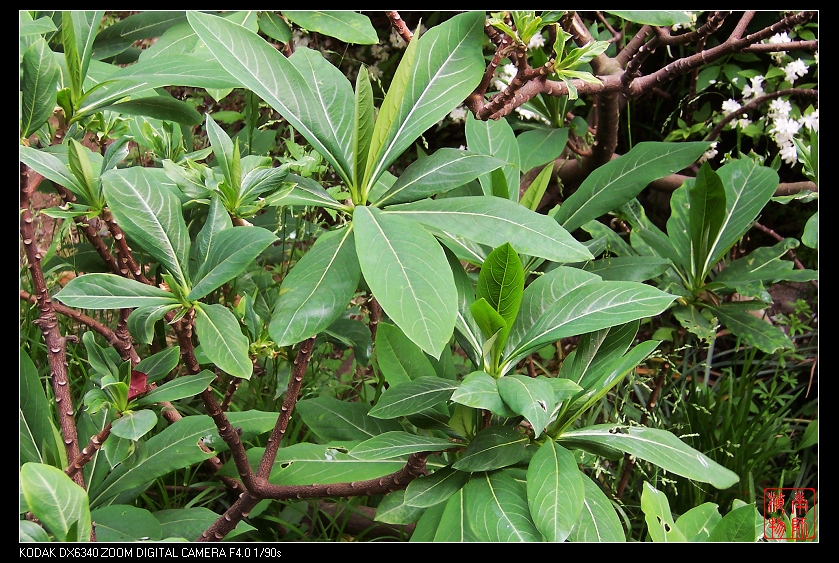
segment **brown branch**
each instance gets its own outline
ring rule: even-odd
[[[390,21],[392,26],[403,39],[407,45],[412,40],[413,34],[397,11],[386,11],[386,15]]]
[[[818,48],[818,40],[811,40],[807,41],[792,41],[787,43],[773,44],[766,44],[764,43],[752,45],[743,49],[742,52],[759,53],[767,53],[793,51],[799,50],[816,51]]]
[[[64,471],[68,476],[73,477],[75,473],[80,471],[93,457],[102,446],[111,433],[111,423],[109,422],[100,432],[90,438],[88,445],[82,449],[80,453],[68,466]]]

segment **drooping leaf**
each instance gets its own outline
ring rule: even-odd
[[[54,295],[56,299],[68,306],[89,309],[108,309],[129,308],[153,306],[167,306],[179,304],[177,298],[171,293],[157,287],[112,274],[104,274],[94,273],[80,276],[72,279],[64,288]]]
[[[359,262],[366,282],[383,309],[411,340],[432,356],[439,359],[453,332],[457,310],[457,291],[445,254],[435,239],[418,224],[400,217],[389,216],[375,209],[360,206],[356,207],[353,217],[358,240],[356,247]]]
[[[202,120],[201,116],[194,107],[186,102],[176,99],[168,95],[159,95],[143,97],[110,105],[108,109],[126,115],[139,115],[164,120],[171,121],[189,126],[201,125]]]
[[[527,497],[530,513],[536,526],[549,542],[562,542],[569,536],[584,506],[584,477],[578,468],[576,459],[571,452],[557,445],[551,440],[547,440],[537,451],[531,460],[527,470]]]
[[[196,306],[195,329],[205,354],[217,367],[235,377],[249,379],[253,371],[253,364],[249,356],[249,342],[247,338],[242,332],[238,321],[233,313],[225,306],[221,304],[202,304]]]
[[[96,36],[93,46],[93,58],[97,60],[103,60],[123,52],[138,40],[158,37],[171,27],[181,22],[185,22],[185,15],[183,11],[156,11],[150,10],[133,14],[116,22],[104,29]]]
[[[391,387],[384,392],[375,406],[369,411],[369,415],[376,418],[390,419],[421,412],[432,407],[437,404],[449,400],[453,392],[457,387],[457,383],[450,380],[440,378],[435,375],[431,377],[422,377]]]
[[[474,474],[464,489],[466,500],[466,510],[469,526],[481,542],[535,542],[542,541],[542,536],[533,522],[527,502],[526,486],[504,472]]]
[[[411,524],[418,521],[424,512],[424,509],[410,505],[405,502],[405,491],[401,489],[388,493],[379,504],[376,509],[375,521],[400,525]]]
[[[672,265],[671,261],[665,258],[658,258],[650,256],[627,256],[623,257],[613,257],[587,262],[582,269],[600,276],[605,281],[630,281],[643,282],[654,278],[666,272]]]
[[[329,445],[299,443],[282,449],[278,453],[269,479],[271,483],[279,485],[309,485],[313,483],[325,484],[358,481],[380,477],[399,470],[405,465],[403,460],[363,460],[357,459]],[[254,448],[249,451],[249,459],[252,459],[252,464],[258,464],[262,453],[262,448]]]
[[[56,156],[45,151],[36,149],[32,147],[21,145],[19,148],[19,155],[20,161],[49,180],[66,188],[71,191],[74,195],[84,197],[84,203],[88,203],[85,196],[85,190],[70,170],[68,165],[64,163]]]
[[[48,463],[52,460],[58,460],[58,453],[54,427],[50,415],[50,409],[44,389],[39,378],[37,369],[27,352],[21,347],[19,354],[19,459],[21,465],[27,462]]]
[[[588,476],[583,473],[584,496],[583,507],[568,539],[573,542],[622,542],[626,541],[624,530],[611,502],[599,486]]]
[[[90,510],[86,492],[58,468],[40,463],[28,462],[20,468],[20,488],[32,513],[55,537],[59,541],[89,541],[91,530]]]
[[[386,322],[379,322],[376,334],[376,353],[378,365],[389,386],[394,386],[421,377],[435,377],[436,373],[428,357],[420,348],[409,339],[405,335],[398,327]]]
[[[382,214],[408,218],[444,232],[494,247],[498,247],[508,242],[519,252],[532,256],[537,256],[558,262],[574,262],[594,259],[589,251],[566,231],[548,216],[536,213],[514,202],[494,197],[467,197],[442,198],[434,200],[428,199],[417,202],[388,207]]]
[[[292,32],[288,24],[276,12],[268,11],[258,13],[258,21],[259,29],[269,37],[283,43],[288,43],[292,38]]]
[[[269,326],[269,333],[277,345],[282,346],[295,344],[321,332],[337,319],[346,308],[358,286],[361,274],[356,252],[353,228],[347,228],[322,235],[290,271],[283,281]]]
[[[367,45],[378,43],[378,37],[368,17],[360,13],[349,11],[293,11],[283,10],[282,13],[291,21],[304,29],[333,37],[346,43]]]
[[[701,482],[710,483],[717,488],[722,489],[728,488],[739,481],[739,476],[687,445],[670,432],[654,428],[638,427],[628,427],[610,424],[599,424],[576,430],[570,430],[560,437],[560,442],[568,441],[599,444],[619,449],[659,466],[669,472]]]
[[[763,351],[770,354],[783,349],[792,349],[794,345],[787,335],[779,328],[742,310],[727,305],[732,304],[722,304],[718,307],[708,306],[712,313],[720,319],[721,323],[733,333],[741,338],[747,343],[758,348]]]
[[[132,167],[124,169],[112,169],[101,176],[102,188],[110,210],[119,225],[127,235],[167,269],[181,285],[187,287],[190,240],[189,233],[181,211],[181,205],[176,196],[167,189],[161,187],[149,170],[143,167]]]
[[[269,197],[270,204],[280,206],[313,206],[344,210],[346,206],[333,198],[320,184],[309,178],[298,176],[294,174],[289,174],[285,177],[285,181],[293,185],[289,191],[283,190],[275,197]]]
[[[452,467],[462,471],[489,471],[512,465],[522,460],[526,454],[525,448],[530,439],[511,426],[490,426],[478,432],[461,456],[459,460],[454,463]]]
[[[405,493],[405,502],[410,505],[425,508],[447,501],[453,495],[457,495],[469,478],[469,473],[455,470],[450,467],[444,467],[427,476],[422,476],[409,483]]]
[[[422,436],[402,431],[391,431],[373,437],[358,444],[349,450],[348,454],[358,459],[373,460],[379,460],[390,459],[422,451],[439,451],[451,448],[454,444],[448,440],[431,436]]]
[[[518,143],[512,128],[506,119],[479,121],[470,112],[467,116],[465,131],[468,146],[470,151],[494,157],[506,163],[500,170],[500,176],[487,174],[482,175],[479,179],[486,195],[491,194],[514,201],[518,201],[519,197],[520,156]],[[502,187],[507,189],[498,189]]]
[[[559,157],[566,145],[569,132],[568,128],[541,128],[521,132],[516,139],[518,144],[521,161],[521,172],[526,173],[535,167],[544,165]]]

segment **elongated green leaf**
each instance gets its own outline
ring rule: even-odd
[[[151,410],[141,410],[127,413],[113,422],[111,429],[111,433],[115,436],[129,440],[137,440],[146,434],[154,428],[157,422],[157,415]]]
[[[474,475],[464,489],[466,500],[466,510],[469,526],[481,542],[535,542],[542,541],[542,537],[532,520],[527,502],[526,486],[503,471],[490,474],[482,473]]]
[[[543,345],[571,335],[585,333],[647,317],[655,316],[667,308],[675,297],[650,286],[633,282],[604,282],[589,283],[567,294],[551,305],[525,335],[517,346],[505,359],[505,366],[509,367],[530,351]]]
[[[531,460],[527,470],[527,497],[530,513],[536,526],[549,542],[562,542],[569,536],[583,509],[584,499],[584,477],[577,466],[577,461],[572,453],[548,439],[537,451]]]
[[[646,256],[626,256],[624,257],[611,257],[586,263],[583,267],[584,270],[598,275],[605,281],[632,281],[641,282],[649,280],[662,274],[673,265],[669,259]]]
[[[365,175],[365,186],[372,186],[382,173],[424,132],[444,117],[470,94],[478,84],[483,73],[484,64],[482,52],[484,12],[469,12],[456,15],[445,22],[432,28],[417,40],[415,64],[410,65],[410,74],[404,94],[393,100],[399,104],[381,137],[384,141],[378,141],[375,130],[368,171]]]
[[[503,334],[505,337],[509,329],[506,320],[489,304],[485,298],[482,297],[473,303],[470,308],[471,314],[487,341],[493,339],[492,348],[497,351],[498,347],[495,343]]]
[[[113,505],[91,511],[91,518],[96,524],[96,536],[97,542],[137,542],[142,540],[151,541],[159,541],[162,537],[162,528],[160,523],[151,512],[145,509],[127,505]]]
[[[714,283],[736,284],[751,281],[765,281],[770,283],[784,279],[793,270],[793,262],[779,259],[788,251],[797,248],[799,244],[797,240],[792,238],[787,238],[770,247],[759,247],[744,257],[730,262],[714,279]]]
[[[563,296],[584,285],[602,279],[597,275],[575,268],[560,266],[542,275],[529,284],[523,293],[519,312],[512,326],[505,350],[505,355],[509,353],[521,340],[524,335],[542,316],[546,310]]]
[[[325,441],[362,441],[388,432],[402,430],[402,426],[395,420],[379,419],[368,416],[369,405],[359,402],[345,402],[326,396],[299,401],[295,408],[295,412],[299,413],[304,423],[320,438]]]
[[[206,259],[199,267],[194,278],[194,286],[186,298],[190,300],[200,299],[241,273],[270,245],[278,239],[272,232],[262,228],[250,226],[251,227],[236,227],[223,230],[214,237],[212,246]]]
[[[356,80],[355,105],[352,154],[354,155],[353,166],[353,182],[352,187],[360,194],[367,165],[367,160],[373,133],[375,109],[374,104],[372,86],[366,66],[362,64],[359,70]]]
[[[584,495],[583,508],[580,513],[577,521],[568,539],[573,542],[622,542],[626,541],[624,530],[611,502],[598,485],[587,475],[583,474]]]
[[[62,38],[66,63],[69,73],[69,84],[74,102],[80,100],[83,90],[83,85],[90,62],[93,45],[104,11],[62,11]]]
[[[244,335],[234,314],[226,306],[219,304],[208,305],[201,303],[196,309],[195,327],[205,355],[219,368],[233,376],[249,380],[253,370],[253,364],[248,354],[249,346],[248,339]]]
[[[79,196],[84,199],[83,203],[92,203],[87,201],[85,194],[85,190],[70,170],[68,165],[64,163],[56,156],[47,152],[22,145],[19,148],[19,160],[49,180],[66,188],[71,191],[74,195]]]
[[[292,22],[307,30],[334,37],[346,43],[357,44],[374,44],[378,42],[378,37],[368,17],[360,13],[349,11],[293,11],[283,10],[282,13]]]
[[[479,121],[470,112],[467,116],[465,131],[467,142],[470,151],[494,157],[506,163],[501,170],[503,179],[494,177],[488,174],[480,177],[480,181],[486,195],[493,194],[517,202],[519,198],[520,155],[518,142],[510,124],[505,119]],[[499,190],[497,184],[506,183],[506,190]]]
[[[588,250],[548,216],[536,213],[514,202],[494,197],[456,197],[428,200],[388,207],[383,213],[387,215],[405,217],[453,235],[460,236],[495,248],[509,242],[518,251],[527,255],[543,257],[556,262],[572,262],[594,259]]]
[[[144,305],[132,311],[128,318],[128,329],[132,336],[139,341],[145,344],[151,344],[154,334],[154,327],[156,323],[164,317],[166,313],[182,306],[180,303],[172,302],[173,296],[169,302],[162,304]]]
[[[434,542],[475,542],[479,541],[477,536],[472,531],[468,523],[466,504],[466,497],[463,488],[452,494],[446,503],[435,534],[433,538]],[[406,490],[406,497],[408,493]]]
[[[21,348],[19,354],[19,457],[21,465],[27,462],[47,463],[58,458],[58,453],[55,430],[51,418],[49,405],[42,385],[38,376],[38,371],[27,352]]]
[[[27,138],[40,128],[51,116],[56,106],[57,88],[60,72],[53,53],[45,41],[39,37],[23,54],[21,65],[22,72],[21,81],[21,137]]]
[[[476,298],[483,298],[502,316],[509,326],[515,319],[518,313],[524,288],[524,273],[520,259],[514,248],[507,242],[490,252],[479,273],[476,291]]]
[[[115,502],[129,502],[143,492],[143,485],[176,469],[187,467],[200,462],[216,454],[212,452],[205,452],[199,446],[199,439],[219,451],[227,450],[227,446],[218,435],[215,424],[208,415],[185,417],[168,426],[146,442],[147,456],[137,464],[129,467],[125,465],[118,466],[98,488],[91,490],[90,499],[91,507],[103,506]],[[251,410],[246,412],[227,412],[228,419],[232,425],[242,428],[242,441],[251,440],[254,436],[270,431],[278,417],[278,413],[269,413]]]
[[[480,154],[452,148],[441,148],[429,156],[418,160],[409,165],[387,192],[376,201],[377,207],[415,201],[429,197],[435,194],[441,194],[468,183],[483,174],[487,173],[505,164],[501,160]]]
[[[277,197],[271,197],[267,198],[271,205],[286,206],[311,206],[324,207],[333,209],[346,210],[346,206],[336,200],[314,180],[292,174],[287,174],[285,181],[292,184],[292,188],[288,191],[283,190]]]
[[[657,490],[645,480],[642,494],[641,503],[650,536],[654,542],[684,542],[688,540],[675,523],[671,513],[668,500],[664,493]]]
[[[458,387],[457,383],[450,380],[440,378],[435,375],[431,377],[422,377],[392,387],[383,393],[378,402],[369,412],[370,416],[377,418],[393,418],[418,413],[428,409],[439,403],[449,400],[453,391]]]
[[[677,518],[675,524],[683,532],[688,542],[700,542],[707,541],[711,532],[722,519],[720,514],[718,505],[710,502],[706,502],[689,510]]]
[[[475,371],[466,376],[451,397],[451,401],[474,408],[485,409],[497,414],[510,417],[516,415],[504,402],[499,394],[495,378],[483,371]]]
[[[215,16],[198,12],[188,12],[187,17],[194,30],[225,69],[243,85],[254,92],[273,107],[331,163],[347,185],[352,185],[352,170],[350,154],[354,104],[351,85],[337,69],[324,77],[323,83],[315,84],[312,73],[301,74],[304,63],[313,61],[308,53],[299,56],[300,68],[256,34],[237,24]],[[338,97],[334,99],[322,98],[324,92]],[[348,126],[337,126],[345,120]]]
[[[35,20],[31,16],[28,11],[21,10],[19,13],[19,37],[22,38],[34,35],[39,35],[51,33],[57,31],[57,27],[51,18],[47,15],[42,16]]]
[[[22,466],[20,472],[20,488],[32,513],[55,537],[59,541],[89,541],[91,530],[90,510],[86,492],[59,469],[45,464],[29,462]]]
[[[361,272],[356,255],[355,241],[352,227],[322,235],[315,244],[295,265],[283,281],[269,327],[269,333],[277,345],[284,346],[300,342],[321,332],[337,319],[346,308],[359,283]]]
[[[208,370],[203,370],[199,374],[191,375],[181,376],[153,390],[135,401],[137,405],[152,404],[158,402],[173,401],[199,394],[207,388],[212,382],[216,378],[215,374]]]
[[[571,233],[587,222],[615,209],[633,198],[652,181],[678,171],[693,163],[709,147],[707,142],[682,142],[678,143],[642,142],[637,144],[626,154],[596,169],[582,184],[579,189],[564,202],[556,216],[556,220]]]
[[[386,313],[405,333],[414,342],[427,353],[439,359],[453,332],[457,310],[457,291],[445,254],[435,239],[418,224],[400,217],[388,216],[374,208],[356,207],[353,218],[359,242],[356,246],[359,262],[366,282]]]
[[[564,363],[560,375],[568,378],[586,388],[591,388],[595,381],[599,380],[603,374],[610,366],[624,354],[633,342],[639,327],[639,320],[624,324],[581,335],[573,361],[570,360]],[[565,370],[566,364],[570,366],[568,370]]]
[[[470,308],[475,298],[475,289],[469,277],[460,261],[448,247],[444,247],[445,254],[453,275],[457,292],[458,305],[455,324],[456,328],[455,335],[457,340],[476,368],[482,366],[482,350],[483,340],[480,329],[471,314]]]
[[[515,374],[502,377],[497,380],[498,392],[506,404],[515,412],[524,416],[532,426],[536,437],[541,435],[555,406],[554,393],[553,388],[546,380]]]
[[[758,515],[753,504],[747,504],[731,511],[722,518],[713,529],[708,538],[707,542],[754,542],[758,539],[755,532],[756,526],[756,515]]]
[[[793,348],[794,345],[787,335],[779,328],[742,310],[722,304],[718,307],[708,307],[732,333],[740,337],[747,343],[767,353],[774,353],[779,350]]]
[[[338,483],[365,480],[384,476],[399,470],[405,465],[403,460],[363,460],[357,459],[329,445],[300,443],[280,449],[268,481],[278,485],[302,485]],[[262,448],[252,448],[248,453],[253,465],[257,465],[261,458]]]
[[[694,276],[704,279],[708,267],[710,244],[718,237],[725,215],[725,192],[721,180],[706,161],[701,167],[693,184],[687,191],[689,210],[689,231],[691,248],[692,268]]]
[[[711,484],[720,489],[728,488],[739,481],[739,475],[723,467],[700,452],[688,446],[671,433],[663,430],[641,427],[628,427],[609,424],[601,424],[567,432],[560,437],[560,442],[567,440],[600,444],[619,449],[659,466],[668,471],[690,479]]]
[[[818,249],[819,227],[818,210],[807,220],[801,239],[801,242],[806,246],[810,248]]]
[[[413,543],[429,542],[434,541],[435,537],[439,530],[441,518],[445,508],[444,504],[438,504],[423,511],[422,515],[419,519],[409,541]]]
[[[405,492],[405,502],[409,505],[426,508],[447,501],[454,495],[458,494],[469,478],[469,473],[455,470],[450,467],[446,467],[426,476],[419,477],[409,484]]]
[[[519,203],[523,206],[533,211],[537,211],[539,205],[543,197],[553,173],[553,163],[546,165],[532,182],[520,199]]]
[[[412,506],[404,502],[405,491],[401,489],[387,494],[378,505],[376,509],[375,521],[400,525],[411,524],[418,521],[424,512],[424,509]]]
[[[258,19],[259,30],[269,37],[283,43],[288,43],[292,38],[292,32],[288,24],[277,13],[269,11],[259,12]]]
[[[19,543],[36,542],[46,543],[50,541],[50,538],[45,529],[33,522],[28,520],[19,520]],[[27,507],[24,512],[28,510]]]
[[[423,351],[409,339],[405,335],[399,328],[389,323],[379,322],[376,334],[376,351],[378,366],[390,387],[422,377],[435,377],[436,373],[430,361]]]
[[[116,55],[126,50],[135,42],[139,40],[158,37],[175,24],[186,21],[184,11],[154,11],[150,10],[134,14],[112,24],[96,36],[93,46],[93,59],[102,60]]]
[[[148,375],[147,383],[153,383],[163,378],[176,367],[180,360],[180,346],[172,346],[144,359],[136,365],[134,369]]]
[[[190,244],[189,233],[181,211],[181,204],[175,195],[167,189],[162,188],[148,169],[141,167],[133,167],[125,169],[112,169],[101,176],[102,188],[110,210],[119,225],[129,238],[139,245],[170,272],[181,285],[187,286],[188,260]]]
[[[174,122],[190,126],[202,124],[201,114],[190,104],[167,95],[158,96],[149,96],[109,105],[107,109],[126,115],[140,115]]]
[[[628,21],[643,24],[658,26],[671,26],[675,24],[686,24],[691,22],[690,14],[684,11],[658,10],[654,11],[634,10],[617,11],[609,10],[608,13],[613,14]]]
[[[116,275],[94,273],[84,275],[73,279],[60,291],[54,295],[56,299],[68,306],[89,309],[109,309],[175,305],[179,303],[173,294],[162,289]]]
[[[422,436],[402,431],[391,431],[371,438],[353,447],[348,453],[356,459],[373,460],[384,460],[424,451],[441,451],[455,446],[450,440],[428,436]]]
[[[453,468],[463,471],[489,471],[515,464],[522,460],[526,454],[525,448],[530,439],[511,426],[491,426],[478,432],[475,437],[469,444],[458,461],[453,464]]]
[[[208,138],[213,149],[213,154],[227,186],[228,190],[235,193],[239,191],[241,183],[241,165],[238,152],[234,150],[234,143],[228,135],[215,121],[209,112],[205,119],[205,128]]]
[[[525,173],[534,168],[548,163],[559,157],[566,145],[569,132],[569,128],[541,128],[522,132],[517,136],[516,140],[518,145],[521,162],[521,172]]]
[[[759,213],[771,198],[777,187],[779,180],[777,173],[773,169],[754,163],[751,159],[746,158],[726,164],[716,171],[723,183],[726,195],[726,216],[718,236],[714,240],[708,255],[708,264],[715,263],[743,236]]]

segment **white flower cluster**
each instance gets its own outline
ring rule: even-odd
[[[530,40],[528,44],[528,49],[536,49],[544,46],[545,42],[544,36],[540,33],[536,33]]]
[[[460,123],[465,121],[467,116],[467,110],[462,104],[450,112],[449,117],[453,123]]]
[[[785,163],[793,165],[797,162],[797,151],[793,140],[802,128],[818,131],[818,109],[798,119],[789,118],[792,107],[787,100],[776,99],[771,102],[767,117],[773,120],[768,132],[780,150],[779,154]]]
[[[499,91],[504,90],[510,83],[515,76],[517,72],[516,66],[512,64],[508,64],[497,67],[493,82],[493,86]]]
[[[792,41],[787,32],[783,32],[781,33],[777,33],[767,40],[768,44],[777,44],[788,43]],[[781,64],[785,52],[781,51],[776,52],[772,52],[771,55],[776,64]]]

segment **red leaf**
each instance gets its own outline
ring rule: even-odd
[[[148,376],[144,373],[132,369],[128,396],[128,400],[131,400],[146,392],[146,385]]]

